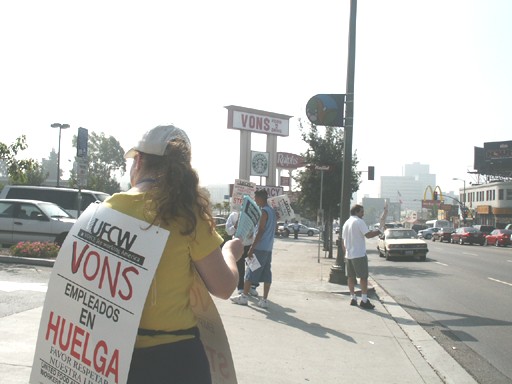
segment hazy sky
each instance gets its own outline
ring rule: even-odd
[[[51,122],[68,123],[72,128],[62,131],[61,167],[66,170],[74,153],[70,141],[78,127],[115,136],[127,150],[144,131],[160,124],[173,123],[189,132],[193,147],[193,163],[199,172],[202,185],[230,183],[238,177],[239,131],[227,130],[227,105],[235,105],[295,116],[290,120],[290,137],[278,139],[278,150],[298,154],[306,149],[298,130],[298,118],[305,119],[305,106],[310,97],[319,93],[345,93],[349,12],[350,0],[284,1],[192,1],[27,1],[0,2],[1,59],[0,64],[0,141],[9,144],[22,134],[28,136],[29,156],[40,160],[58,146],[58,130],[50,128]],[[362,182],[360,196],[367,192],[376,198],[380,176],[402,175],[403,164],[417,162],[428,164],[443,191],[455,190],[463,185],[453,177],[474,181],[475,177],[466,173],[473,168],[473,148],[486,142],[512,140],[512,0],[358,0],[353,150],[357,151],[361,171],[371,164],[376,166],[376,181]],[[253,150],[265,150],[265,136],[253,134]]]

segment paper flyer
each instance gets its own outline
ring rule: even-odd
[[[292,220],[295,216],[294,210],[291,206],[289,198],[287,195],[281,195],[272,197],[267,200],[268,204],[273,208],[276,213],[276,220],[281,221]]]
[[[244,196],[237,227],[234,237],[241,239],[245,243],[251,239],[252,239],[255,229],[258,223],[261,216],[261,210],[252,198],[246,195]]]
[[[53,268],[43,308],[30,380],[34,384],[60,383],[71,384],[122,384],[126,383],[141,315],[150,285],[169,235],[168,231],[154,226],[145,231],[146,223],[99,204],[91,204],[73,226],[61,248]]]

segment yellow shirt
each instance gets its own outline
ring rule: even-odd
[[[193,268],[192,261],[197,261],[202,259],[219,247],[223,240],[216,232],[210,233],[209,223],[197,216],[196,232],[186,237],[181,234],[183,220],[177,220],[166,226],[161,227],[171,231],[146,299],[139,327],[145,329],[171,331],[187,329],[197,325],[197,321],[190,307],[190,290],[193,279]],[[144,199],[145,194],[138,192],[125,192],[115,194],[105,201],[106,205],[113,209],[141,220],[146,221],[143,210],[145,204]],[[162,335],[155,336],[137,336],[135,348],[143,348],[188,339],[192,336]],[[152,257],[148,253],[147,257]]]

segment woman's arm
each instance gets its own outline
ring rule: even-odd
[[[226,242],[222,249],[217,248],[203,259],[193,262],[196,268],[203,280],[209,292],[215,296],[224,299],[228,299],[236,287],[239,277],[236,263],[243,254],[244,247],[240,239],[234,239]]]

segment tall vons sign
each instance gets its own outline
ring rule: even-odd
[[[257,133],[267,134],[281,136],[289,136],[289,119],[291,116],[242,107],[236,106],[227,106],[228,112],[228,128],[232,129],[245,130]]]
[[[299,168],[305,165],[305,159],[301,156],[295,154],[283,152],[277,152],[277,168],[279,168],[294,169]]]

